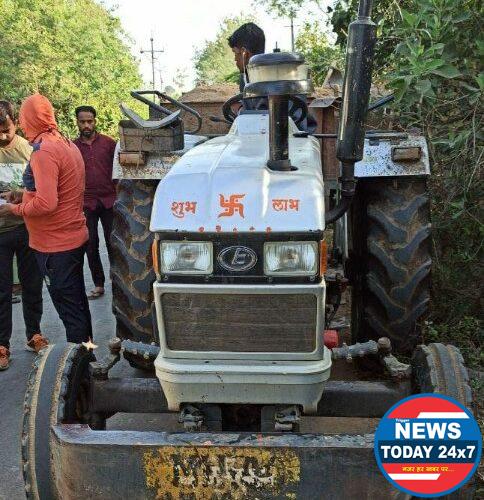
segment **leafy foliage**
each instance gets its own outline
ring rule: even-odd
[[[303,54],[312,71],[312,79],[315,85],[322,85],[325,77],[330,67],[333,66],[341,70],[344,66],[344,53],[341,48],[335,46],[329,43],[324,30],[318,22],[306,22],[298,34],[295,43],[295,47],[297,51]]]
[[[180,93],[184,90],[186,80],[188,76],[187,72],[185,68],[177,68],[175,75],[173,78],[173,82],[175,86],[179,93]]]
[[[482,280],[481,268],[484,230],[479,205],[482,194],[482,181],[480,177],[484,150],[482,127],[483,122],[482,95],[484,88],[484,74],[479,72],[483,46],[482,33],[478,0],[421,0],[401,10],[401,19],[393,31],[398,43],[395,49],[395,62],[393,70],[388,74],[389,86],[395,90],[397,98],[395,113],[400,123],[407,127],[420,127],[428,139],[433,169],[431,180],[433,207],[435,299],[433,303],[434,321],[449,324],[468,316],[481,314],[480,291]]]
[[[470,367],[484,366],[484,332],[482,322],[474,317],[465,316],[458,319],[451,325],[445,323],[437,324],[428,321],[424,331],[425,343],[437,342],[450,343],[455,344],[457,339],[460,348]]]
[[[258,3],[266,7],[268,11],[276,13],[279,17],[288,17],[297,12],[303,5],[311,2],[319,5],[320,1],[316,0],[258,0],[257,4]]]
[[[194,59],[194,63],[197,76],[197,84],[208,84],[221,83],[234,80],[238,82],[238,73],[235,67],[234,56],[227,40],[230,35],[239,27],[243,24],[255,20],[250,16],[245,16],[241,14],[237,17],[225,18],[221,23],[214,40],[206,41],[205,46],[196,52]]]
[[[375,49],[374,74],[374,78],[379,79],[383,76],[386,69],[392,66],[394,62],[393,52],[398,42],[393,29],[400,23],[400,13],[399,6],[405,6],[412,3],[416,4],[415,0],[401,0],[397,2],[393,0],[380,0],[374,3],[371,19],[377,24],[377,32],[378,42]],[[348,25],[357,18],[359,0],[337,0],[333,7],[328,7],[328,12],[330,15],[330,22],[336,37],[336,43],[343,48],[346,46]]]
[[[129,91],[142,85],[137,63],[130,53],[128,41],[117,18],[93,0],[0,0],[0,31],[1,35],[0,54],[0,87],[3,98],[18,103],[26,96],[36,91],[42,92],[53,102],[60,126],[64,132],[72,136],[77,134],[73,113],[76,105],[89,104],[98,108],[100,129],[113,135],[117,133],[117,123],[120,118],[118,103],[129,95]]]

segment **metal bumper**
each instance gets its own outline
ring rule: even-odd
[[[373,454],[373,435],[336,435],[292,434],[180,433],[124,431],[94,431],[83,425],[58,425],[52,427],[51,448],[58,498],[83,498],[107,500],[121,498],[140,499],[242,499],[251,498],[266,499],[291,498],[320,499],[401,499],[409,497],[394,489],[378,470]]]

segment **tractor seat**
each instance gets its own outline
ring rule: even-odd
[[[180,109],[172,113],[164,118],[160,120],[145,120],[142,118],[135,112],[122,103],[121,102],[120,107],[123,114],[132,121],[135,126],[140,129],[149,130],[156,130],[161,129],[167,127],[179,119],[181,111]]]

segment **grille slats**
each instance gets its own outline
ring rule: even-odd
[[[244,352],[311,352],[315,350],[317,315],[317,296],[305,294],[258,295],[200,294],[184,294],[168,293],[162,295],[162,302],[166,340],[168,348],[172,350]]]

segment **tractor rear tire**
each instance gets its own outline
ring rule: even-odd
[[[35,361],[29,379],[24,401],[24,411],[21,444],[23,473],[27,499],[50,500],[59,498],[55,486],[51,447],[51,424],[86,424],[90,422],[89,403],[89,363],[96,360],[92,351],[88,351],[81,345],[61,343],[50,345],[41,351]]]
[[[365,179],[358,182],[356,198],[351,211],[350,246],[350,278],[353,284],[352,307],[352,332],[354,341],[376,340],[381,337],[390,337],[395,352],[409,355],[421,339],[420,322],[427,312],[430,299],[430,271],[431,267],[430,240],[431,231],[429,199],[426,180],[421,178]]]
[[[118,184],[118,194],[114,209],[113,229],[111,238],[112,254],[111,272],[113,295],[113,312],[116,318],[116,335],[122,339],[129,339],[150,344],[158,341],[154,332],[152,315],[153,301],[153,292],[152,285],[156,278],[154,272],[151,251],[153,236],[149,229],[152,205],[158,181],[154,180],[121,180]],[[127,353],[125,357],[134,368],[152,369],[153,364],[148,362],[141,356],[136,356]]]
[[[412,357],[412,370],[414,386],[415,391],[421,393],[436,393],[451,397],[455,399],[470,410],[472,405],[472,392],[469,383],[469,377],[462,355],[457,347],[440,343],[432,343],[428,345],[420,345],[416,348]]]

